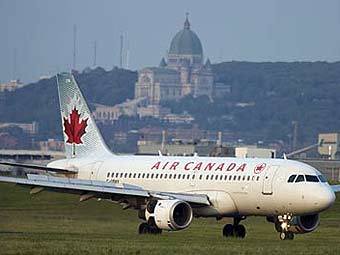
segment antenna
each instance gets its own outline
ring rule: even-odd
[[[77,69],[76,68],[76,47],[77,31],[77,27],[74,23],[73,28],[73,70]]]
[[[94,41],[94,49],[93,64],[94,68],[96,66],[97,54],[97,43],[98,42]]]
[[[129,64],[130,50],[128,49],[126,53],[126,69],[129,69]]]
[[[15,79],[19,78],[17,76],[17,50],[18,49],[14,48],[13,55],[13,79],[17,80]]]
[[[126,69],[130,68],[129,67],[129,59],[130,55],[129,42],[128,32],[126,32],[126,40],[125,38],[126,44],[126,48],[127,48],[126,52],[126,56],[125,63],[126,61],[125,65],[126,63]]]
[[[123,66],[123,49],[124,37],[122,33],[120,36],[120,68],[124,67]]]

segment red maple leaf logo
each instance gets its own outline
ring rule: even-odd
[[[266,163],[263,163],[256,165],[254,169],[254,173],[256,174],[260,174],[266,167]]]
[[[86,133],[85,129],[87,125],[88,118],[80,121],[80,115],[77,110],[75,106],[74,108],[70,114],[69,118],[67,118],[63,117],[65,130],[64,131],[68,137],[67,143],[76,144],[82,144],[81,137]]]

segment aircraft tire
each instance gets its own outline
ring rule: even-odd
[[[148,224],[146,223],[142,223],[139,225],[138,232],[140,234],[148,234],[150,232],[150,228]]]
[[[238,225],[234,226],[234,229],[235,237],[239,238],[243,238],[241,239],[245,238],[246,234],[246,227],[245,229],[244,225]]]
[[[234,228],[232,224],[226,224],[223,229],[223,236],[228,237],[233,237],[234,235]]]
[[[280,235],[279,234],[281,240],[293,240],[294,238],[294,233],[290,232],[281,232]]]

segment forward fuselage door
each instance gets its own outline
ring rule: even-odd
[[[275,175],[279,168],[279,166],[270,166],[265,170],[265,174],[263,179],[262,192],[265,195],[272,195],[273,193],[273,182]]]
[[[103,162],[101,161],[97,161],[99,162],[95,162],[92,166],[92,168],[90,174],[90,180],[97,180],[97,176],[101,166]]]

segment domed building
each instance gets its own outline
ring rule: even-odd
[[[199,38],[194,31],[191,30],[191,26],[187,14],[183,29],[178,32],[172,39],[166,61],[163,57],[158,67],[147,67],[139,71],[138,76],[138,80],[135,87],[135,98],[146,98],[149,104],[158,104],[162,101],[175,100],[179,99],[189,94],[195,97],[206,95],[212,100],[214,83],[214,77],[209,59],[204,63],[203,47]]]

